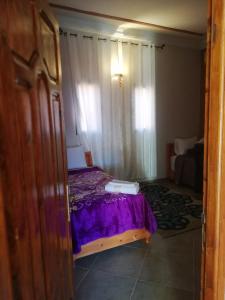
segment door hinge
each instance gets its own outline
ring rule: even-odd
[[[205,227],[206,221],[205,212],[203,211],[201,215],[202,230],[202,251],[205,247],[205,241],[206,243],[205,234]]]
[[[213,44],[216,42],[217,27],[217,26],[214,22],[212,25],[211,36],[211,40]]]

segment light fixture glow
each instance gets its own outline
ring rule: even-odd
[[[118,80],[119,82],[120,87],[122,86],[124,73],[123,58],[122,47],[122,43],[120,42],[116,45],[118,45],[117,51],[116,51],[112,60],[111,66],[111,70],[112,78]]]
[[[123,74],[119,73],[115,74],[113,74],[113,78],[117,79],[119,82],[120,87],[122,87],[123,79]]]

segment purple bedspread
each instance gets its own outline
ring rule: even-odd
[[[131,195],[119,193],[110,193],[105,191],[104,188],[107,183],[112,180],[112,177],[96,166],[92,168],[88,168],[69,171],[70,204],[71,210],[71,224],[72,230],[73,252],[75,254],[81,250],[81,246],[99,238],[110,237],[124,232],[131,229],[137,229],[146,228],[149,232],[154,233],[157,228],[156,220],[148,203],[144,198],[143,194]]]

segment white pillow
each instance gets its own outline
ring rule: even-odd
[[[67,155],[68,169],[83,168],[87,167],[86,161],[85,159],[84,150],[82,146],[78,146],[76,147],[71,147],[67,148]]]
[[[197,143],[200,144],[204,144],[204,137],[200,139]]]
[[[194,137],[190,138],[179,138],[175,139],[174,148],[175,154],[178,155],[182,155],[186,153],[188,149],[192,149],[197,141],[197,137]]]

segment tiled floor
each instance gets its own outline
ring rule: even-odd
[[[189,232],[177,235],[166,239],[157,234],[152,237],[151,243],[147,245],[143,242],[136,242],[81,259],[78,259],[74,267],[75,276],[76,300],[125,300],[129,299],[142,300],[199,300],[200,264],[201,240],[201,230],[195,230]]]

